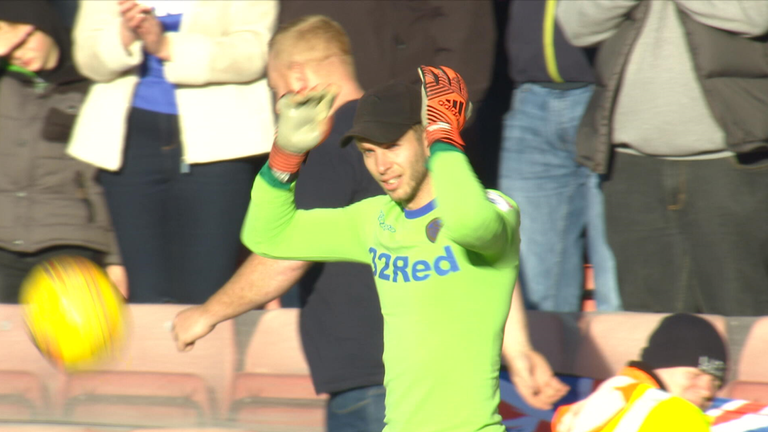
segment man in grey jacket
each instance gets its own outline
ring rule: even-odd
[[[768,86],[768,61],[764,34],[768,33],[768,1],[616,0],[561,1],[557,17],[566,36],[576,46],[600,45],[595,63],[598,83],[577,135],[578,160],[597,172],[610,174],[604,185],[608,239],[616,256],[623,302],[626,310],[664,312],[686,311],[734,315],[765,315],[768,311],[768,227],[763,221],[768,209]]]

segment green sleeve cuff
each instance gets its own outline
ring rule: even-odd
[[[456,146],[439,141],[435,141],[430,147],[430,157],[434,156],[437,153],[449,151],[455,152],[464,153],[463,151],[456,147]]]
[[[286,190],[290,190],[294,181],[285,183],[284,183],[277,179],[270,168],[267,162],[260,171],[259,176],[263,178],[270,186],[280,189]]]

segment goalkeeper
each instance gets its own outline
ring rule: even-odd
[[[459,134],[469,110],[466,90],[462,78],[449,68],[420,67],[424,90],[393,82],[368,91],[359,102],[353,126],[341,143],[357,142],[367,168],[389,196],[374,197],[340,209],[295,210],[292,187],[305,153],[322,141],[331,121],[328,115],[334,95],[329,88],[284,96],[278,103],[278,133],[269,161],[256,179],[242,235],[244,243],[256,253],[270,257],[312,261],[346,261],[370,263],[378,289],[384,321],[384,351],[387,431],[493,431],[504,432],[497,409],[499,402],[498,374],[503,333],[518,269],[519,215],[516,205],[501,193],[483,190],[463,152],[464,144]]]

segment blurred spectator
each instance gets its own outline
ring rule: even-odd
[[[351,41],[356,72],[363,91],[395,79],[420,85],[419,77],[415,72],[419,66],[424,64],[449,66],[460,73],[466,82],[471,100],[476,104],[483,98],[490,84],[495,52],[494,47],[496,36],[492,2],[488,0],[412,0],[408,1],[346,0],[283,0],[280,7],[280,23],[286,23],[305,15],[322,14],[338,22],[346,31]]]
[[[66,27],[71,29],[74,24],[74,20],[76,16],[78,7],[78,0],[48,0],[59,15],[62,19]]]
[[[130,281],[130,300],[134,302],[158,302],[202,303],[235,272],[241,247],[239,233],[248,204],[253,180],[262,160],[251,157],[269,151],[274,133],[270,93],[265,76],[268,42],[276,24],[278,5],[276,1],[162,1],[102,0],[81,2],[74,30],[74,59],[81,72],[97,82],[90,91],[76,126],[68,153],[103,169],[100,173]]]
[[[768,315],[768,227],[762,218],[768,211],[768,96],[766,41],[764,36],[768,30],[768,1],[692,1],[586,0],[560,2],[558,17],[564,33],[575,46],[590,46],[601,43],[595,62],[598,83],[577,135],[578,160],[597,173],[609,173],[604,185],[608,239],[616,257],[623,306],[630,311],[685,311],[732,315]]]
[[[89,85],[88,81],[77,73],[71,61],[69,32],[46,1],[27,0],[23,2],[0,2],[0,54],[3,58],[0,73],[0,303],[16,303],[21,282],[33,265],[52,257],[65,254],[83,256],[101,264],[107,264],[111,276],[119,275],[121,271],[112,233],[101,187],[95,181],[96,169],[66,156],[65,150],[74,120]]]
[[[632,362],[616,376],[606,381],[588,398],[575,404],[559,407],[552,424],[553,432],[609,431],[644,432],[710,431],[709,420],[702,411],[708,407],[723,382],[726,369],[727,349],[716,329],[705,319],[691,314],[675,314],[665,318],[650,337],[647,347],[643,350],[640,361]]]
[[[564,38],[555,21],[556,2],[544,0],[529,1],[515,0],[511,4],[506,38],[510,76],[516,85],[510,109],[505,118],[499,172],[499,188],[517,202],[521,209],[521,264],[520,279],[528,308],[549,311],[575,312],[580,310],[584,284],[585,245],[594,270],[596,283],[595,295],[598,311],[621,311],[621,300],[618,291],[615,260],[606,240],[604,206],[599,176],[576,162],[575,137],[581,118],[594,89],[594,77],[588,54],[584,49],[572,47]]]

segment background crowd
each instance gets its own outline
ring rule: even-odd
[[[522,208],[521,283],[529,309],[576,312],[582,306],[584,263],[594,266],[597,309],[666,312],[681,311],[760,316],[768,309],[768,274],[762,214],[768,122],[763,119],[767,91],[764,35],[768,31],[767,2],[625,1],[412,1],[402,2],[348,1],[164,2],[43,0],[2,4],[0,39],[5,62],[2,84],[2,157],[0,249],[0,299],[12,303],[24,274],[36,262],[59,253],[78,253],[100,261],[132,302],[202,303],[229,279],[245,255],[238,239],[252,180],[271,144],[273,98],[266,77],[268,43],[277,28],[302,16],[320,13],[338,22],[350,37],[356,75],[363,90],[394,79],[417,83],[418,64],[445,64],[464,75],[475,107],[474,120],[465,132],[469,156],[483,182],[510,195]],[[45,64],[30,64],[31,53],[50,45]]]

